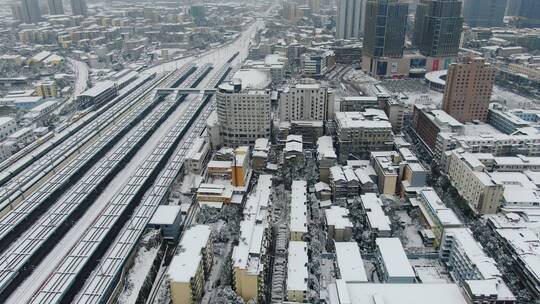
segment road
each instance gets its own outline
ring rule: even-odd
[[[77,97],[80,94],[86,90],[88,86],[89,74],[89,68],[87,64],[83,62],[76,60],[72,58],[68,58],[68,62],[69,62],[75,75],[75,80],[71,96],[65,103],[56,110],[55,109],[55,114],[59,114],[66,109],[69,109],[70,106]]]
[[[76,96],[86,90],[89,76],[89,68],[87,64],[83,62],[70,58],[68,58],[68,60],[71,65],[72,66],[75,73],[75,82],[73,91],[73,95]]]

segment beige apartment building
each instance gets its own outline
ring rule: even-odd
[[[189,304],[200,303],[204,294],[204,284],[207,277],[210,273],[213,262],[213,244],[210,226],[204,225],[197,225],[185,231],[180,244],[181,250],[172,258],[167,274],[167,276],[170,286],[171,299],[173,304]]]
[[[449,66],[446,82],[446,86],[443,98],[443,110],[462,123],[469,122],[474,120],[487,121],[488,108],[491,98],[493,86],[497,69],[489,64],[482,58],[473,58],[467,57],[460,63],[456,63]]]
[[[448,176],[452,184],[463,198],[467,201],[471,210],[477,214],[495,214],[501,203],[503,197],[504,187],[492,179],[490,175],[486,172],[486,166],[468,152],[460,153],[456,151],[452,151],[448,159]]]

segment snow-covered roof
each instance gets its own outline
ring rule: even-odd
[[[348,209],[341,207],[337,206],[333,206],[330,208],[325,210],[325,214],[327,225],[332,226],[336,229],[341,229],[352,228],[353,225],[349,218],[349,213]]]
[[[272,182],[272,175],[260,175],[257,182],[256,188],[249,195],[244,207],[243,213],[244,219],[253,218],[259,218],[262,211],[267,212],[265,211],[270,204],[270,198]]]
[[[269,140],[266,138],[259,138],[255,140],[254,149],[254,151],[268,151],[269,149]]]
[[[81,93],[80,96],[83,96],[96,97],[115,86],[115,83],[109,80],[108,80],[96,83],[93,87]]]
[[[449,234],[452,236],[456,247],[461,251],[461,255],[466,256],[481,274],[484,279],[500,278],[501,274],[494,259],[487,256],[482,247],[474,238],[470,230],[466,228],[450,228],[445,230],[445,235]]]
[[[333,141],[331,136],[323,136],[318,138],[317,143],[317,151],[319,160],[324,159],[336,159],[337,157],[333,147]]]
[[[290,217],[290,232],[298,232],[307,233],[307,185],[306,181],[292,181],[291,192]]]
[[[187,154],[187,159],[191,159],[197,161],[199,161],[202,157],[204,153],[202,153],[206,150],[202,149],[206,146],[206,139],[203,137],[197,137],[193,143]]]
[[[319,182],[315,184],[315,190],[316,192],[325,191],[331,191],[331,189],[329,185],[327,183],[323,182]]]
[[[36,54],[32,57],[31,56],[31,60],[38,62],[42,62],[44,60],[48,57],[51,56],[51,52],[47,51],[42,51]]]
[[[366,282],[368,281],[366,272],[361,255],[359,249],[357,242],[334,242],[337,262],[341,279],[349,283],[360,282]]]
[[[386,114],[382,110],[374,109],[367,109],[363,112],[335,112],[335,119],[337,123],[340,128],[381,128],[391,128],[391,125]]]
[[[240,79],[242,84],[242,89],[264,89],[268,87],[271,83],[271,76],[269,70],[265,69],[240,69],[234,74],[233,79]]]
[[[420,191],[419,196],[430,211],[433,215],[437,217],[442,226],[453,226],[462,225],[462,223],[454,212],[450,208],[446,207],[435,191],[431,188]]]
[[[398,238],[377,238],[376,243],[385,268],[387,273],[389,277],[399,277],[401,278],[406,277],[415,278],[415,274],[409,261],[406,255],[401,242]]]
[[[154,225],[172,225],[181,212],[181,207],[172,205],[160,205],[156,210],[149,223],[149,224]]]
[[[368,193],[361,195],[361,202],[363,207],[366,212],[367,219],[370,227],[379,231],[389,232],[391,231],[390,220],[384,212],[382,208],[382,202],[380,198],[374,193]]]
[[[441,284],[437,283],[429,284],[410,284],[398,283],[394,284],[384,283],[347,283],[346,287],[338,288],[340,299],[347,298],[351,300],[347,303],[354,304],[430,304],[434,303],[441,304],[468,304],[462,293],[460,288],[455,284]]]
[[[308,261],[307,248],[307,243],[299,241],[290,241],[289,244],[288,254],[287,273],[287,291],[307,291],[308,287],[307,283],[308,275],[307,265]]]
[[[256,219],[243,220],[240,224],[240,237],[238,245],[235,246],[232,253],[233,267],[247,270],[249,274],[258,275],[262,267],[259,262],[259,259],[263,245],[265,226],[263,223],[256,223]]]
[[[332,180],[337,181],[347,181],[347,179],[346,179],[342,169],[341,166],[334,166],[329,169]]]
[[[196,273],[202,258],[202,251],[210,240],[211,232],[210,226],[206,225],[196,225],[185,231],[179,246],[182,248],[178,254],[174,256],[169,266],[167,274],[169,279],[174,282],[188,282]]]

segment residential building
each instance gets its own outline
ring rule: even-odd
[[[462,123],[474,121],[487,121],[488,110],[497,69],[489,64],[482,58],[474,58],[466,57],[462,63],[456,63],[449,66],[445,91],[443,98],[443,110]]]
[[[201,175],[210,156],[210,144],[207,139],[202,137],[197,137],[193,143],[186,156],[185,166],[186,173]]]
[[[332,193],[332,196],[334,199],[339,198],[353,197],[359,194],[360,186],[360,182],[354,171],[351,167],[347,166],[343,167],[341,166],[334,166],[329,169],[330,174],[329,175],[330,185]]]
[[[374,77],[382,78],[394,75],[403,74],[398,72],[400,60],[403,56],[408,9],[408,2],[403,0],[367,0],[366,4],[365,25],[362,55],[362,70]]]
[[[404,194],[425,186],[427,171],[419,162],[417,157],[407,148],[401,148],[397,151],[389,151],[371,152],[370,163],[374,170],[377,176],[377,182],[378,188],[381,194],[394,195],[398,193]]]
[[[511,134],[517,131],[521,128],[531,127],[531,124],[527,121],[526,121],[509,111],[504,111],[496,109],[489,109],[488,114],[488,123],[500,131],[506,134]]]
[[[24,127],[17,130],[6,137],[6,141],[8,141],[14,143],[20,148],[21,148],[31,143],[35,140],[35,135],[31,127]]]
[[[337,273],[336,277],[348,283],[353,283],[368,282],[367,274],[363,262],[357,242],[335,242],[335,268]]]
[[[332,119],[334,114],[334,97],[333,90],[326,85],[321,84],[313,79],[302,79],[297,83],[285,87],[280,95],[279,106],[279,120],[284,121],[326,121]]]
[[[242,69],[235,73],[231,82],[224,83],[219,86],[216,98],[217,111],[221,137],[223,142],[226,146],[253,145],[256,139],[261,138],[269,138],[271,133],[271,110],[270,91],[266,89],[271,84],[271,79],[268,71],[253,69]]]
[[[3,116],[4,117],[0,117],[0,141],[12,134],[18,129],[17,124],[15,119],[11,117]]]
[[[283,150],[283,163],[287,166],[296,167],[301,167],[304,163],[303,144],[302,135],[288,135],[286,139],[285,146]]]
[[[455,280],[464,285],[464,290],[467,298],[473,303],[506,303],[515,303],[515,298],[510,290],[502,279],[502,275],[498,268],[494,259],[487,256],[482,247],[474,238],[471,231],[467,228],[452,228],[444,231],[439,252],[440,259],[445,264]]]
[[[345,163],[350,156],[357,158],[366,158],[371,151],[391,150],[393,139],[392,126],[383,110],[373,109],[367,109],[363,112],[336,112],[335,117],[337,143],[338,145],[338,162]]]
[[[448,228],[459,228],[463,227],[463,223],[459,219],[452,209],[446,207],[433,188],[427,188],[419,192],[417,198],[411,198],[411,202],[419,208],[424,222],[430,229],[433,233],[435,238],[434,243],[435,247],[439,246],[444,230]]]
[[[255,142],[252,152],[252,166],[255,171],[260,171],[264,170],[267,166],[268,156],[270,149],[270,144],[268,138],[258,138]]]
[[[337,6],[336,37],[338,39],[359,39],[363,35],[364,29],[365,8],[366,2],[365,0],[337,0]]]
[[[220,180],[229,180],[232,187],[245,187],[251,174],[251,170],[249,166],[249,147],[245,146],[241,146],[234,149],[230,148],[223,148],[219,150],[213,160],[209,161],[206,168],[207,176],[210,178]]]
[[[301,55],[301,68],[305,77],[312,77],[317,79],[321,78],[330,70],[335,66],[335,56],[333,51],[321,49],[310,49],[309,51]]]
[[[417,104],[414,105],[413,120],[413,125],[414,131],[429,152],[433,153],[436,148],[437,138],[438,134],[442,132],[446,133],[463,134],[464,132],[464,125],[444,111],[431,108],[427,106]]]
[[[435,159],[442,164],[446,163],[446,159],[452,150],[459,149],[473,153],[477,152],[490,153],[497,156],[508,155],[515,155],[520,154],[528,156],[540,156],[540,134],[525,135],[519,134],[514,135],[498,134],[459,135],[452,133],[438,133],[435,154]]]
[[[392,131],[396,134],[401,133],[404,122],[405,116],[406,118],[406,113],[410,113],[410,105],[406,104],[405,102],[398,98],[388,98],[382,103],[381,107],[387,116],[392,126]]]
[[[359,112],[363,111],[368,108],[379,108],[379,99],[375,96],[347,96],[341,98],[339,102],[339,112]]]
[[[394,284],[388,283],[348,283],[343,280],[336,280],[337,297],[340,304],[358,304],[373,303],[396,304],[470,304],[462,294],[460,287],[454,283],[436,283],[424,284],[398,283]]]
[[[233,265],[234,288],[237,294],[246,301],[253,299],[259,299],[264,293],[264,283],[266,272],[265,266],[266,260],[267,234],[268,224],[265,219],[258,221],[255,217],[248,219],[244,219],[240,224],[240,235],[239,244],[234,247],[232,255]]]
[[[416,280],[416,276],[412,267],[409,262],[399,238],[378,238],[375,240],[376,246],[375,256],[379,263],[379,270],[381,275],[380,279],[385,282],[390,284],[393,283],[414,283]]]
[[[286,293],[287,301],[303,303],[307,301],[308,283],[308,271],[307,267],[308,261],[307,246],[306,242],[290,240],[289,245],[288,253],[287,272]]]
[[[486,0],[482,1],[468,0],[463,0],[463,14],[464,20],[469,27],[498,27],[503,26],[503,20],[507,4],[507,0]]]
[[[167,280],[169,280],[171,297],[173,304],[192,304],[201,302],[204,293],[204,285],[205,281],[209,275],[213,264],[213,245],[211,228],[206,225],[196,225],[185,231],[179,246],[181,248],[172,259],[167,272]]]
[[[64,9],[63,5],[62,0],[48,0],[48,4],[49,12],[50,15],[64,15]]]
[[[488,224],[493,227],[506,249],[510,254],[515,266],[513,269],[520,275],[521,281],[533,294],[536,298],[540,298],[540,278],[537,265],[540,261],[540,240],[534,228],[537,224],[536,220],[528,220],[525,213],[521,217],[513,213],[507,213],[505,214],[490,216]]]
[[[291,195],[290,210],[289,219],[290,241],[299,241],[303,240],[304,235],[308,232],[307,221],[307,185],[306,181],[301,181],[297,180],[292,182],[291,191]]]
[[[344,242],[349,240],[352,236],[352,231],[353,225],[349,217],[349,212],[347,208],[336,206],[332,206],[325,210],[325,217],[327,228],[327,239],[330,243],[331,241],[338,242]]]
[[[362,208],[365,213],[367,221],[368,226],[372,233],[377,237],[391,237],[391,222],[389,217],[385,213],[383,209],[383,204],[381,199],[374,193],[367,193],[360,196]]]
[[[70,0],[72,12],[72,15],[79,15],[86,16],[88,15],[87,8],[86,0]]]
[[[36,94],[45,98],[48,98],[57,97],[59,92],[57,90],[56,83],[53,81],[43,81],[45,82],[41,82],[36,85]]]
[[[477,214],[492,214],[496,212],[501,204],[504,189],[503,185],[494,180],[486,171],[486,166],[468,152],[460,153],[452,151],[448,159],[448,177],[451,183],[456,189],[461,196],[465,199],[472,211]]]
[[[501,202],[501,207],[507,210],[524,210],[540,206],[540,193],[537,180],[536,175],[540,170],[540,157],[532,157],[520,155],[514,156],[495,156],[489,153],[473,153],[458,151],[453,152],[461,155],[465,159],[468,164],[476,163],[491,179],[496,184],[502,185],[503,191]]]
[[[329,183],[330,168],[337,164],[337,156],[334,149],[333,144],[333,140],[331,136],[323,136],[318,138],[317,143],[317,157],[319,168],[319,173],[320,181],[327,183]]]
[[[219,184],[201,183],[197,190],[197,202],[202,205],[210,205],[220,207],[224,204],[228,204],[231,203],[233,192],[232,186],[228,185]]]
[[[272,202],[271,197],[272,184],[272,180],[273,176],[266,174],[261,174],[258,178],[256,185],[250,193],[248,197],[244,206],[243,214],[244,220],[255,219],[259,223],[266,221],[269,214],[268,212]]]
[[[427,72],[434,71],[443,69],[447,69],[449,65],[457,55],[460,45],[463,22],[463,18],[461,15],[461,9],[462,5],[461,0],[422,0],[417,4],[414,29],[414,37],[413,42],[418,48],[421,54],[427,57]]]
[[[298,120],[294,121],[275,121],[278,128],[275,132],[276,137],[278,142],[282,142],[286,141],[287,136],[294,135],[301,136],[303,144],[309,147],[315,147],[318,138],[324,135],[325,125],[329,128],[329,124],[322,121],[318,121],[314,120],[310,121],[302,120]]]

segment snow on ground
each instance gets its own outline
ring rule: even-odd
[[[400,219],[405,225],[404,231],[402,233],[401,240],[405,248],[423,248],[424,246],[422,239],[418,232],[421,229],[416,222],[417,221],[413,222],[413,221],[406,211],[400,211],[402,210],[396,212]]]
[[[492,97],[492,101],[497,101],[506,103],[510,109],[517,108],[526,108],[524,109],[533,108],[540,108],[539,106],[540,100],[536,100],[516,94],[503,88],[498,86],[494,86],[493,91]]]
[[[368,279],[369,282],[378,283],[380,283],[380,281],[378,277],[376,269],[377,266],[375,261],[364,259],[364,265]]]
[[[400,93],[407,97],[410,104],[434,104],[438,105],[442,103],[443,93],[429,89],[429,87],[420,79],[400,79],[396,80],[385,80],[380,83],[391,92],[396,94]]]
[[[167,304],[171,302],[169,284],[167,280],[164,280],[162,284],[159,287],[159,289],[155,299],[153,303],[156,304]]]
[[[126,304],[135,303],[137,299],[139,292],[145,281],[145,280],[153,265],[153,262],[158,252],[158,247],[152,247],[148,249],[142,246],[138,251],[135,258],[134,263],[129,272],[126,278],[124,290],[120,294],[117,299],[117,303],[122,304]]]

